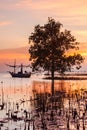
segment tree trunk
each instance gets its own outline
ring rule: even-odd
[[[53,56],[54,52],[53,50],[52,52],[52,62],[51,75],[52,80],[51,89],[51,93],[53,97],[54,95],[54,54]]]
[[[52,73],[51,74],[52,78],[51,89],[51,93],[53,97],[54,95],[54,69],[52,69]]]

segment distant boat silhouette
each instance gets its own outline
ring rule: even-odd
[[[31,76],[31,72],[24,71],[23,73],[23,67],[29,67],[29,65],[26,66],[22,64],[20,65],[16,65],[16,59],[14,62],[14,65],[5,64],[10,67],[12,67],[14,68],[14,71],[13,72],[9,71],[8,71],[11,75],[11,76],[15,78],[15,77],[22,78],[29,78]],[[16,72],[16,68],[20,68],[20,71]]]

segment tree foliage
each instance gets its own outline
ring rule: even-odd
[[[41,26],[39,24],[35,26],[34,31],[29,37],[30,49],[29,47],[30,59],[28,59],[32,61],[32,64],[33,70],[38,70],[42,67],[45,70],[47,70],[51,72],[52,83],[51,90],[53,96],[54,94],[54,80],[55,72],[59,71],[58,72],[63,74],[66,71],[71,71],[71,69],[74,65],[78,69],[82,66],[80,66],[83,61],[83,57],[79,54],[76,53],[76,52],[78,48],[78,44],[80,43],[77,43],[75,38],[72,34],[71,36],[71,32],[65,29],[65,31],[62,27],[64,26],[59,22],[57,22],[52,18],[48,18],[48,23]],[[69,54],[69,50],[74,50],[74,54],[72,55],[67,54],[67,51]]]
[[[77,43],[75,37],[71,35],[71,32],[65,29],[66,30],[63,30],[63,26],[60,22],[56,22],[53,18],[48,18],[48,23],[41,26],[39,24],[35,26],[33,34],[32,32],[30,37],[29,35],[29,43],[32,43],[29,49],[30,56],[30,60],[32,60],[32,63],[33,69],[37,69],[37,70],[41,67],[45,70],[50,70],[48,71],[53,72],[58,71],[60,73],[64,73],[66,71],[71,71],[71,68],[75,65],[78,70],[81,66],[80,65],[83,61],[83,59],[81,55],[76,53],[76,52],[78,48],[78,44],[80,43]],[[75,51],[73,55],[67,55],[66,52],[73,49]]]

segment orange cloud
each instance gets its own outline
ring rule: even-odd
[[[83,13],[86,8],[87,2],[86,0],[83,1],[81,0],[78,1],[74,0],[69,1],[71,0],[65,0],[67,1],[63,0],[59,1],[61,0],[45,0],[43,1],[39,0],[35,1],[29,0],[21,0],[15,4],[16,6],[17,7],[22,8],[29,9],[33,8],[31,9],[39,9],[37,10],[42,9],[42,10],[45,9],[52,9],[52,7],[55,11],[55,9],[59,10],[57,9],[62,9],[62,11],[66,8],[67,9],[66,12],[69,8],[71,13],[72,12],[73,14],[74,9],[77,9],[77,11],[75,10],[76,13],[79,13],[79,11],[81,12],[82,11]],[[83,10],[81,10],[79,9],[83,8]],[[72,7],[73,11],[71,9]]]
[[[3,2],[3,0],[0,4],[0,8],[8,9],[12,10],[13,8],[14,10],[19,9],[31,10],[32,12],[32,14],[35,10],[39,11],[43,11],[47,13],[47,11],[49,15],[53,16],[53,15],[57,17],[62,16],[60,15],[66,16],[70,16],[87,15],[87,9],[86,4],[87,6],[87,0],[82,1],[82,0],[77,1],[75,0],[65,0],[67,1],[63,0],[43,0],[45,1],[37,0],[36,1],[30,0],[20,0],[18,1]],[[41,12],[40,16],[42,14]]]
[[[1,50],[0,53],[0,61],[5,60],[11,60],[15,59],[22,60],[28,60],[29,58],[29,54],[27,48],[28,47],[20,47],[22,48],[11,49]]]
[[[87,56],[87,52],[81,52],[82,57],[83,56]]]
[[[19,54],[15,52],[16,53],[7,53],[9,54],[3,53],[5,54],[1,53],[0,55],[0,59],[17,59],[15,58],[20,59],[27,59],[28,57],[28,55],[23,54],[19,53]]]
[[[0,26],[4,26],[12,24],[12,22],[10,21],[0,21]]]

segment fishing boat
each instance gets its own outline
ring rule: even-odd
[[[29,78],[31,76],[31,72],[23,71],[24,66],[25,67],[29,67],[29,65],[26,66],[22,64],[18,65],[16,65],[16,61],[14,61],[14,65],[5,64],[10,67],[12,67],[14,68],[14,71],[13,72],[9,71],[7,72],[9,72],[11,76],[15,78],[15,77],[18,78]],[[16,68],[20,68],[20,71],[16,72]]]

